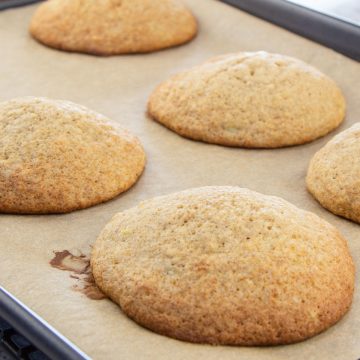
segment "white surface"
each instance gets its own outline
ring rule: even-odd
[[[360,0],[287,0],[316,10],[327,14],[333,16],[341,18],[354,23],[360,26]]]

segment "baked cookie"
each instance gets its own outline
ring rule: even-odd
[[[220,56],[190,70],[174,76],[157,87],[149,99],[148,112],[152,118],[181,135],[196,140],[223,145],[256,148],[274,148],[305,143],[322,136],[334,129],[343,121],[345,113],[345,101],[340,90],[332,80],[311,66],[291,57],[263,52],[246,52]]]
[[[360,123],[357,124],[337,135],[315,154],[310,163],[306,180],[309,192],[319,201],[321,205],[335,214],[345,217],[354,221],[360,223],[360,166],[359,162],[360,152]]]
[[[62,213],[84,208],[109,200],[126,190],[134,184],[144,169],[145,155],[139,140],[124,129],[113,127],[105,117],[84,107],[67,101],[53,100],[44,98],[26,97],[0,103],[0,212],[11,213]]]
[[[33,17],[30,26],[30,32],[35,39],[48,46],[67,51],[81,52],[98,55],[110,55],[130,53],[142,53],[154,51],[186,43],[196,36],[197,30],[197,22],[189,10],[182,4],[181,0],[48,0],[38,8]]]
[[[282,199],[235,187],[203,187],[153,199],[116,215],[100,234],[93,248],[91,264],[96,283],[131,318],[143,326],[161,334],[187,341],[212,344],[255,345],[287,344],[303,340],[321,332],[337,322],[348,310],[352,300],[354,285],[354,266],[345,240],[335,228],[314,214],[299,209]]]

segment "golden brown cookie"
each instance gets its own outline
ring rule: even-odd
[[[310,163],[306,180],[308,189],[313,196],[319,201],[321,205],[335,214],[339,215],[360,223],[360,165],[358,160],[360,156],[360,122],[350,128],[337,135],[315,154]]]
[[[141,53],[154,51],[182,44],[191,40],[197,34],[197,22],[189,10],[182,4],[181,0],[48,0],[38,8],[33,17],[30,26],[30,32],[35,39],[48,46],[62,50],[101,55],[109,55],[131,53]]]
[[[332,80],[313,67],[299,60],[286,56],[261,52],[246,52],[217,57],[201,65],[174,76],[158,86],[149,99],[148,112],[152,118],[181,135],[196,140],[223,145],[256,148],[274,148],[305,143],[322,136],[334,129],[343,121],[345,113],[345,101],[340,90]]]
[[[84,107],[67,101],[53,100],[44,98],[26,97],[0,103],[0,212],[11,213],[61,213],[84,208],[109,200],[132,186],[137,180],[143,170],[145,162],[145,155],[139,140],[124,129],[112,126],[105,117]]]
[[[183,340],[202,343],[241,345],[265,345],[293,343],[310,337],[326,329],[338,321],[348,310],[352,301],[354,285],[354,266],[345,240],[333,226],[311,213],[304,211],[277,197],[267,196],[245,189],[234,187],[203,187],[152,199],[114,216],[99,236],[93,249],[91,264],[96,283],[132,319],[155,332]]]

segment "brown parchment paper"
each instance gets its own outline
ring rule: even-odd
[[[264,348],[224,347],[190,344],[155,334],[142,328],[124,316],[119,308],[108,300],[95,301],[70,289],[74,282],[67,273],[48,266],[54,250],[67,250],[89,254],[91,245],[103,227],[116,212],[130,207],[147,198],[193,187],[209,185],[238,185],[264,193],[280,196],[301,208],[315,212],[339,228],[348,241],[358,269],[360,268],[360,225],[335,216],[325,210],[306,192],[304,180],[308,163],[313,154],[338,132],[360,120],[360,64],[314,43],[215,0],[187,0],[199,20],[200,30],[198,37],[188,45],[147,55],[118,56],[107,58],[61,52],[44,47],[31,39],[27,32],[28,23],[37,5],[0,12],[0,101],[20,96],[31,95],[71,100],[101,112],[129,129],[141,138],[148,156],[147,167],[139,182],[131,190],[112,201],[92,208],[65,215],[35,216],[0,215],[0,283],[91,356],[96,359],[248,359],[328,359],[355,359],[360,357],[360,319],[359,276],[352,309],[338,324],[318,336],[299,344]],[[265,50],[295,56],[314,65],[337,81],[345,93],[348,105],[347,119],[337,131],[317,141],[306,145],[275,150],[247,150],[210,145],[185,139],[148,119],[145,113],[147,98],[154,86],[172,74],[202,62],[214,55],[243,50]]]

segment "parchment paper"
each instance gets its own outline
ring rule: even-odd
[[[310,41],[214,0],[187,0],[199,20],[200,35],[188,45],[151,54],[102,58],[85,55],[65,53],[47,48],[33,41],[27,33],[28,23],[37,5],[0,12],[0,101],[26,95],[45,96],[73,101],[103,113],[132,131],[141,138],[149,159],[144,174],[134,188],[110,202],[85,210],[65,215],[37,216],[0,215],[0,283],[91,356],[96,359],[261,359],[355,359],[360,357],[360,304],[358,279],[352,310],[336,325],[320,335],[299,344],[266,348],[218,347],[186,343],[155,334],[142,328],[124,316],[119,308],[108,300],[94,301],[70,289],[74,283],[67,273],[48,266],[54,250],[90,251],[90,246],[104,226],[116,212],[130,207],[147,198],[193,187],[209,185],[239,185],[267,194],[278,195],[300,207],[315,212],[339,228],[348,241],[358,268],[360,268],[360,225],[335,216],[325,210],[306,192],[304,180],[308,163],[313,154],[338,132],[360,120],[360,101],[359,97],[360,67],[358,63]],[[336,80],[344,91],[349,106],[346,121],[337,131],[317,141],[306,145],[276,150],[247,150],[210,145],[185,139],[148,119],[145,113],[147,98],[154,86],[172,74],[202,62],[211,56],[242,50],[264,50],[291,55],[311,63]]]

